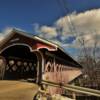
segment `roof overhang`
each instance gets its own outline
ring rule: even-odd
[[[47,49],[49,51],[56,51],[57,50],[57,46],[50,42],[38,37],[39,36],[32,36],[28,34],[25,32],[24,32],[17,30],[13,29],[13,30],[9,32],[7,36],[5,36],[5,38],[1,41],[0,46],[0,51],[1,51],[6,48],[14,45],[25,45],[29,47],[31,51],[37,51],[41,49]]]

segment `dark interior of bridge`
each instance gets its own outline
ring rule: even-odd
[[[31,50],[26,46],[20,45],[14,45],[16,46],[12,46],[4,50],[1,55],[2,56],[6,59],[6,60],[5,64],[6,62],[5,71],[4,77],[3,79],[11,80],[15,80],[26,79],[24,80],[33,79],[35,82],[37,75],[37,57],[35,53],[29,51]]]

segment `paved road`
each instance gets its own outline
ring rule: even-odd
[[[36,84],[32,83],[25,82],[15,81],[0,81],[0,100],[32,100],[32,99],[38,90],[38,86]]]

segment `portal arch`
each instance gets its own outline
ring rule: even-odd
[[[22,44],[15,43],[17,44],[13,44],[6,47],[2,50],[1,51],[0,55],[5,58],[6,63],[5,64],[5,70],[3,79],[9,79],[7,80],[11,79],[15,80],[24,79],[26,80],[31,79],[34,81],[38,80],[37,79],[37,74],[38,68],[36,67],[40,66],[38,64],[38,60],[37,53],[34,51],[32,49],[29,45],[25,44],[20,43]]]

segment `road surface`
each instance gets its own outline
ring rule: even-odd
[[[32,83],[17,81],[0,81],[0,100],[33,100],[34,95],[35,95],[38,90],[38,86],[36,84]]]

